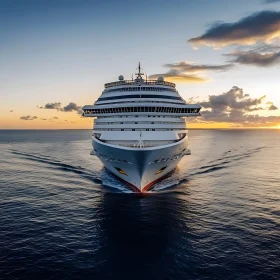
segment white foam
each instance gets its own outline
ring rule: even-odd
[[[181,180],[183,179],[181,173],[180,175],[180,171],[177,167],[171,175],[166,178],[161,181],[160,181],[153,186],[152,191],[156,192],[157,191],[163,190],[171,187],[180,183]]]
[[[128,189],[127,185],[116,178],[107,171],[103,169],[101,177],[102,183],[102,184],[109,187],[117,189],[125,193],[133,193],[132,191]]]

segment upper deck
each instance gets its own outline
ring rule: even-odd
[[[175,88],[175,84],[170,82],[163,81],[157,80],[149,80],[139,79],[136,79],[132,80],[121,80],[114,82],[107,83],[103,86],[106,88],[109,88],[118,86],[122,86],[141,85],[157,85],[166,86],[170,87]]]

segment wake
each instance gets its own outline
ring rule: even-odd
[[[150,193],[154,193],[163,191],[167,189],[188,181],[197,176],[202,176],[211,173],[217,172],[229,168],[233,165],[244,159],[252,156],[267,147],[263,146],[252,149],[249,149],[243,152],[236,153],[237,149],[228,150],[215,159],[208,161],[206,164],[190,169],[187,175],[181,173],[180,168],[176,168],[169,176],[161,181],[157,182],[149,192]],[[126,184],[121,181],[104,168],[99,173],[99,178],[91,171],[82,167],[64,163],[59,160],[43,155],[26,153],[14,150],[11,150],[11,153],[32,161],[38,162],[50,165],[65,172],[72,172],[97,184],[106,186],[122,193],[135,193],[129,189]]]
[[[80,166],[76,166],[69,164],[64,163],[59,160],[51,158],[52,157],[26,153],[14,150],[11,150],[10,152],[27,160],[33,161],[34,162],[38,162],[55,167],[57,169],[61,170],[65,172],[69,172],[77,174],[80,176],[97,184],[102,184],[102,180],[98,178],[97,177],[94,173]]]

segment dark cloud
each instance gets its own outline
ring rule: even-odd
[[[255,107],[253,108],[248,108],[247,111],[248,112],[258,111],[265,110],[263,107]]]
[[[75,111],[79,113],[83,113],[82,112],[81,106],[79,106],[75,103],[71,102],[69,104],[61,109],[61,111],[66,112],[70,112]]]
[[[199,64],[193,64],[186,62],[183,61],[183,62],[167,64],[163,65],[168,68],[182,72],[189,72],[187,73],[193,72],[197,72],[210,70],[215,71],[223,71],[228,70],[233,67],[233,64],[217,65]]]
[[[195,45],[206,45],[214,47],[223,47],[229,45],[235,44],[246,45],[251,45],[256,43],[260,41],[265,42],[269,42],[273,39],[280,38],[280,12],[276,11],[262,11],[243,18],[236,22],[230,23],[217,23],[213,25],[202,35],[198,37],[193,38],[187,41]]]
[[[10,110],[10,112],[13,112],[13,110]]]
[[[41,118],[41,120],[46,121],[48,119],[45,118]]]
[[[56,109],[57,111],[66,112],[71,112],[75,111],[79,114],[83,113],[82,112],[81,106],[79,106],[75,103],[71,102],[67,105],[65,107],[61,107],[61,103],[59,102],[55,102],[53,103],[48,103],[43,106],[39,107],[39,108],[44,109]]]
[[[264,0],[264,3],[270,4],[273,3],[280,2],[280,0]]]
[[[269,108],[269,110],[278,110],[278,106],[277,108],[276,106],[272,104]]]
[[[33,117],[29,115],[27,116],[23,116],[19,118],[22,120],[26,120],[26,121],[38,119],[38,117],[37,116],[33,116]]]
[[[216,109],[223,111],[227,110],[229,108],[248,111],[252,110],[252,107],[255,106],[262,104],[265,97],[264,95],[263,97],[256,99],[258,98],[250,98],[248,94],[244,94],[242,89],[236,86],[235,85],[232,89],[227,92],[220,95],[209,95],[209,100],[205,102],[204,102],[199,103],[205,108],[209,108]]]
[[[207,123],[222,122],[229,123],[233,126],[255,127],[262,126],[268,127],[269,126],[275,126],[279,125],[280,121],[280,116],[272,116],[266,117],[257,115],[253,115],[252,112],[257,111],[263,111],[267,110],[260,105],[268,104],[264,102],[265,96],[258,98],[251,98],[248,94],[244,94],[243,90],[235,85],[234,87],[227,92],[219,95],[209,95],[208,100],[200,103],[204,108],[201,113],[201,118],[196,120],[199,122]],[[270,101],[269,111],[272,105]]]
[[[61,104],[60,102],[57,102],[53,103],[48,103],[45,105],[39,108],[46,109],[55,109],[59,110],[61,108]]]
[[[253,51],[236,51],[236,52],[225,54],[225,56],[233,57],[232,61],[230,62],[248,65],[253,65],[257,66],[266,67],[274,65],[278,63],[280,63],[280,50],[279,52],[269,53],[261,53]]]

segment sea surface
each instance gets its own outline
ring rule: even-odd
[[[16,131],[1,131],[0,132],[0,279],[145,279],[280,279],[280,130],[189,130],[189,146],[193,155],[184,157],[172,175],[156,185],[153,191],[142,195],[132,193],[120,182],[106,171],[96,156],[90,156],[91,146],[91,130]]]

